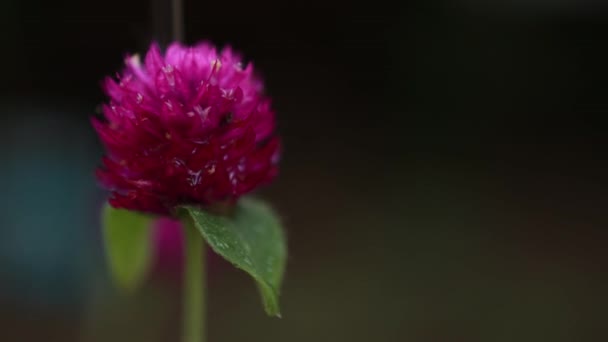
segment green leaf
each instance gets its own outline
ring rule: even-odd
[[[112,278],[116,285],[123,290],[132,291],[136,289],[143,281],[150,267],[152,258],[151,243],[151,231],[150,226],[153,218],[149,216],[136,212],[114,208],[107,204],[104,208],[102,222],[105,247],[107,260]]]
[[[268,315],[280,317],[279,300],[279,294],[286,261],[286,244],[284,234],[280,223],[274,212],[263,202],[249,198],[243,198],[238,203],[233,213],[230,217],[212,214],[194,206],[182,206],[204,238],[214,251],[239,268],[243,270],[253,277],[256,282],[264,304],[265,310]]]

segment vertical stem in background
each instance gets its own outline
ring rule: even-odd
[[[179,41],[183,42],[184,38],[184,21],[183,4],[183,0],[170,0],[172,1],[171,5],[172,9],[172,33],[174,41]]]
[[[179,41],[183,42],[185,33],[184,4],[184,0],[150,0],[151,32],[152,39],[160,43],[164,48],[172,41]]]
[[[205,247],[203,238],[194,225],[190,218],[186,218],[182,220],[182,225],[184,230],[185,246],[185,252],[184,257],[185,265],[184,270],[183,289],[182,342],[205,342],[205,252]]]

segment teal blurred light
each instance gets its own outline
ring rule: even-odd
[[[94,147],[86,121],[86,114],[81,118],[65,115],[68,111],[29,105],[6,105],[0,101],[2,117],[0,153],[2,160],[0,179],[2,186],[0,225],[0,296],[20,306],[40,306],[45,307],[59,305],[65,308],[77,304],[84,292],[84,283],[88,267],[93,260],[90,256],[90,240],[94,235],[95,219],[91,210],[95,195],[95,183],[92,176],[94,163],[91,151]]]

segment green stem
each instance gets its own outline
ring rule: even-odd
[[[205,253],[205,247],[203,238],[194,225],[191,219],[189,218],[183,220],[185,244],[185,261],[183,291],[182,342],[205,342]]]

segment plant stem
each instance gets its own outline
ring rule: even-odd
[[[172,33],[174,41],[184,41],[184,25],[183,4],[183,0],[172,0]]]
[[[187,218],[182,221],[183,223],[185,243],[183,290],[182,342],[205,342],[205,249],[204,240],[194,225],[191,219]]]

